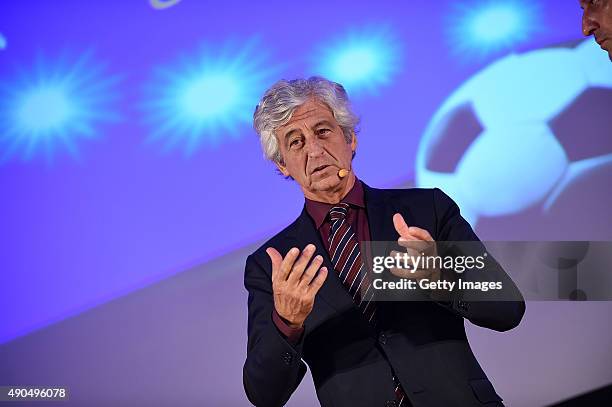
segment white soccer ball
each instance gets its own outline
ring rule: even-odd
[[[482,217],[497,217],[511,215],[536,206],[544,213],[573,178],[597,166],[612,165],[612,65],[607,54],[590,38],[577,44],[540,49],[522,54],[511,54],[493,63],[469,79],[446,100],[432,118],[420,142],[416,164],[416,184],[420,187],[439,187],[451,196],[460,206],[463,215],[474,227]]]

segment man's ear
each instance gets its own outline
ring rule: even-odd
[[[288,177],[289,175],[289,173],[286,167],[279,162],[275,162],[275,164],[279,170],[283,175],[283,176]]]
[[[357,139],[356,135],[354,131],[351,132],[352,136],[351,147],[353,153],[355,153],[357,145]]]

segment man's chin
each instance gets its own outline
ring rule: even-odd
[[[327,190],[332,189],[338,185],[340,183],[340,179],[335,175],[325,176],[324,178],[313,181],[311,185],[313,190]]]
[[[311,189],[319,191],[331,190],[337,187],[341,183],[342,179],[338,177],[336,172],[329,171],[329,174],[325,174],[325,176],[319,177],[311,181]]]

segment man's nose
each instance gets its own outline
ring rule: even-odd
[[[323,148],[319,140],[315,137],[306,141],[306,150],[308,154],[309,157],[316,157],[322,154],[323,152]]]
[[[597,22],[593,17],[588,9],[585,9],[582,20],[582,27],[583,35],[586,36],[592,35],[593,33],[599,26]]]

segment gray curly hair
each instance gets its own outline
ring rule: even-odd
[[[328,106],[343,132],[348,144],[352,141],[352,132],[356,132],[359,119],[352,111],[347,93],[342,85],[321,77],[314,76],[307,79],[281,80],[276,83],[266,91],[256,108],[253,117],[253,127],[258,134],[265,158],[277,163],[284,164],[274,132],[290,120],[295,110],[310,98],[314,97]]]

